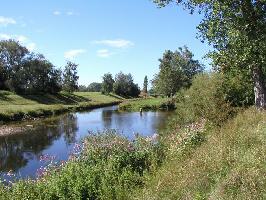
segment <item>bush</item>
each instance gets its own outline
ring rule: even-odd
[[[77,144],[74,149],[69,161],[66,163],[52,161],[53,165],[48,164],[49,168],[44,168],[38,172],[39,178],[35,181],[20,181],[7,188],[0,184],[0,193],[1,199],[17,199],[21,200],[26,199],[99,199],[128,199],[132,190],[142,186],[144,183],[144,174],[153,170],[160,162],[159,145],[151,138],[143,138],[139,137],[132,141],[109,130],[107,133],[99,134],[93,134],[85,139],[82,144]]]
[[[230,103],[226,101],[224,92],[222,88],[223,79],[220,74],[202,74],[195,77],[190,88],[177,94],[177,115],[179,116],[180,124],[188,123],[193,122],[198,119],[203,118],[215,124],[220,124],[227,120],[234,112],[234,109],[230,105]]]

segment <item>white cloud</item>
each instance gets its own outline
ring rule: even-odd
[[[58,16],[60,15],[64,15],[71,16],[78,15],[80,14],[72,11],[63,12],[56,10],[58,11],[54,11],[53,14],[54,15]]]
[[[53,14],[54,15],[59,16],[57,15],[61,15],[61,12],[59,11],[54,11]]]
[[[0,40],[8,40],[12,39],[17,41],[24,45],[31,51],[35,50],[36,48],[36,44],[32,42],[28,39],[29,38],[23,35],[12,35],[0,33]]]
[[[107,46],[117,48],[126,48],[132,46],[134,46],[134,43],[128,40],[121,39],[118,39],[114,40],[105,40],[95,41],[92,43],[105,45]]]
[[[81,54],[86,52],[86,50],[82,49],[72,49],[74,50],[70,50],[64,53],[64,57],[67,59],[73,60],[74,58]]]
[[[30,43],[26,46],[29,51],[32,51],[36,49],[36,44],[32,42],[33,43]]]
[[[14,37],[16,38],[15,39],[20,42],[23,43],[25,43],[28,39],[28,38],[22,35],[18,35]]]
[[[107,58],[114,54],[114,53],[111,52],[107,49],[102,49],[97,51],[97,55],[98,57]]]
[[[0,16],[0,26],[6,26],[10,24],[16,24],[16,21],[12,18],[11,18]]]
[[[69,10],[66,14],[69,16],[75,15],[74,14],[74,12],[70,11]]]

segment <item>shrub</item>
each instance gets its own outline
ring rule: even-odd
[[[137,137],[135,141],[130,141],[126,138],[111,131],[101,134],[93,134],[85,139],[83,143],[76,145],[68,162],[64,163],[52,161],[53,165],[48,164],[46,168],[39,170],[39,177],[36,181],[28,180],[23,180],[13,184],[11,187],[5,187],[0,184],[0,193],[1,199],[17,199],[21,200],[26,199],[99,199],[128,199],[132,190],[144,185],[144,173],[153,171],[160,162],[159,149],[158,143],[152,138],[145,138]]]
[[[203,118],[215,124],[220,124],[227,120],[234,112],[234,109],[230,105],[230,103],[226,101],[224,91],[223,93],[222,87],[223,79],[220,74],[202,74],[195,77],[193,81],[192,85],[189,89],[185,91],[181,91],[177,96],[177,115],[179,116],[180,124],[188,123],[193,122],[198,119]]]

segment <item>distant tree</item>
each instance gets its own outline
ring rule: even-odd
[[[148,90],[148,80],[147,76],[145,76],[143,86],[143,93],[147,94]]]
[[[98,83],[95,82],[91,83],[88,87],[88,91],[91,92],[100,92],[102,88],[102,83]]]
[[[78,91],[81,92],[88,92],[88,87],[84,85],[79,85],[78,87]]]
[[[164,54],[162,59],[159,59],[160,63],[159,68],[160,69],[159,73],[155,75],[154,79],[152,80],[153,88],[157,93],[169,96],[174,94],[178,91],[183,87],[189,87],[191,84],[193,76],[203,71],[203,67],[198,61],[193,59],[193,54],[189,51],[187,47],[179,48],[179,50],[174,52],[167,50]]]
[[[65,67],[63,74],[63,90],[67,92],[71,93],[78,89],[78,82],[79,76],[77,74],[77,69],[78,65],[72,62],[68,61]]]
[[[137,84],[134,83],[133,78],[131,74],[124,74],[121,72],[119,72],[115,77],[114,90],[115,94],[117,94],[123,96],[137,97],[140,93],[140,90]]]
[[[115,81],[114,80],[111,73],[107,73],[103,75],[103,81],[101,87],[102,87],[101,89],[104,94],[108,94],[113,91],[113,85]]]

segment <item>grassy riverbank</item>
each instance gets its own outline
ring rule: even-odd
[[[16,200],[55,199],[147,199],[155,200],[160,199],[240,199],[265,199],[266,191],[266,153],[266,112],[258,110],[252,107],[248,108],[238,108],[232,107],[223,99],[223,94],[218,86],[220,79],[214,76],[202,75],[195,79],[191,87],[187,90],[177,94],[176,103],[177,108],[166,129],[161,131],[159,135],[147,138],[137,138],[131,141],[122,136],[111,131],[104,133],[89,136],[80,144],[76,145],[67,163],[56,162],[53,157],[47,157],[41,158],[46,161],[46,166],[38,171],[39,178],[35,181],[31,180],[22,180],[14,183],[9,187],[0,184],[0,197],[4,200],[12,199]],[[13,177],[12,172],[5,176]]]
[[[0,186],[0,195],[3,200],[46,199],[264,199],[266,192],[265,160],[266,136],[266,113],[251,108],[239,113],[235,118],[228,121],[221,127],[216,126],[203,119],[191,124],[181,127],[174,123],[170,124],[167,130],[159,136],[159,144],[156,137],[146,138],[139,138],[133,142],[111,131],[86,138],[82,144],[76,145],[72,155],[67,163],[56,162],[52,157],[41,158],[47,162],[47,167],[38,171],[39,179],[35,181],[29,180],[16,182],[10,187]]]
[[[111,96],[104,95],[100,93],[94,92],[76,92],[72,94],[62,93],[55,95],[43,94],[45,95],[17,95],[13,93],[4,91],[0,91],[0,121],[13,121],[18,120],[29,119],[57,114],[69,111],[81,110],[95,108],[110,105],[117,104],[122,101],[121,97],[115,95]]]
[[[139,99],[129,100],[125,101],[119,105],[119,109],[125,111],[139,111],[141,108],[143,111],[154,110],[171,110],[175,109],[175,104],[173,100],[169,98],[156,98],[151,97],[143,99]]]
[[[146,186],[135,195],[135,199],[222,199],[231,200],[244,199],[265,199],[266,191],[266,156],[264,152],[266,151],[266,112],[260,112],[252,108],[238,114],[234,119],[230,120],[220,128],[215,126],[209,126],[203,120],[182,130],[176,130],[172,127],[165,139],[167,143],[167,158],[162,166],[155,175],[150,175],[145,183]],[[179,131],[179,135],[175,134]]]

